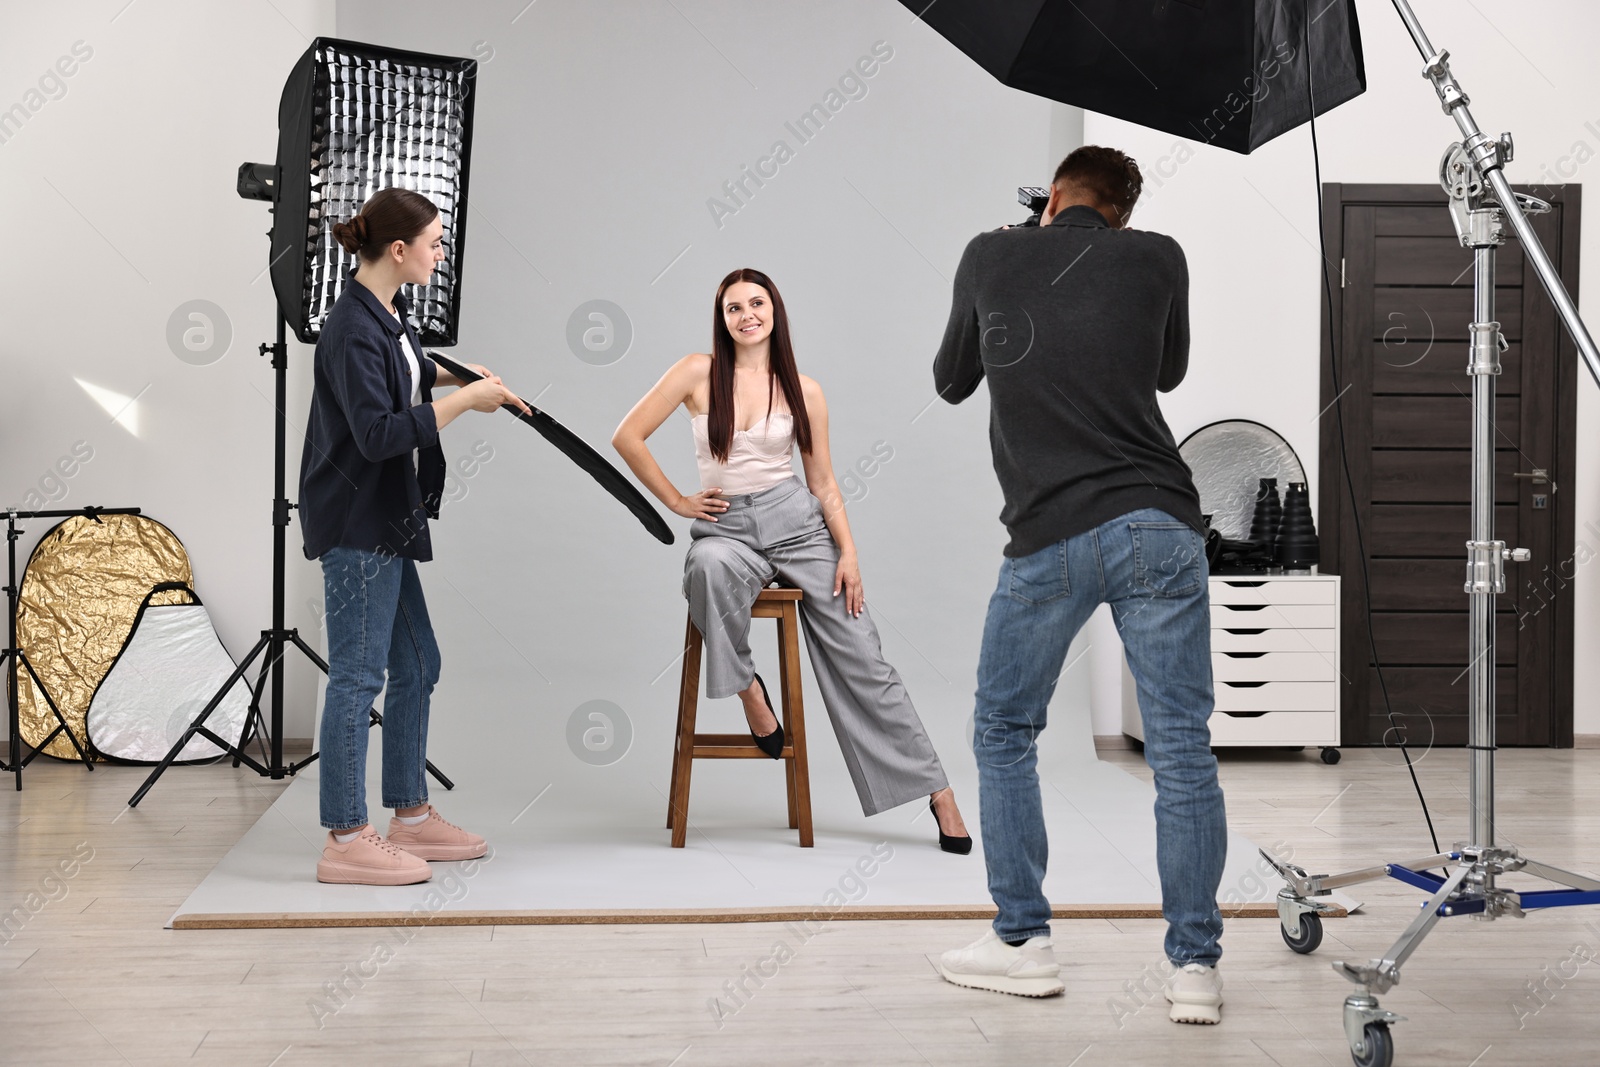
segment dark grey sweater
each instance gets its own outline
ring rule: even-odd
[[[1184,379],[1188,361],[1188,276],[1184,254],[1173,238],[1152,232],[1111,229],[1096,210],[1079,205],[1060,212],[1048,226],[996,230],[977,235],[966,247],[955,276],[952,312],[934,366],[936,390],[947,402],[960,403],[987,376],[991,401],[990,437],[994,464],[1006,501],[1000,517],[1012,536],[1003,554],[1022,557],[1132,511],[1156,507],[1203,532],[1198,493],[1157,404],[1157,392],[1171,391]]]

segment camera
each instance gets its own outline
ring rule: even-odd
[[[1018,201],[1026,207],[1031,213],[1028,219],[1017,225],[1024,226],[1039,226],[1042,212],[1047,205],[1050,197],[1050,189],[1046,187],[1019,187],[1017,191]]]

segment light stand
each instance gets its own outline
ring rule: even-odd
[[[8,630],[6,647],[0,651],[0,663],[7,664],[8,743],[7,760],[0,761],[0,771],[15,773],[15,790],[22,791],[22,770],[59,735],[64,733],[88,771],[94,771],[93,762],[65,719],[18,641],[17,618],[21,593],[17,573],[16,546],[19,538],[25,531],[17,527],[18,519],[63,518],[85,515],[97,522],[100,514],[140,514],[139,508],[109,509],[89,507],[75,510],[45,511],[20,511],[14,508],[7,509],[8,580],[6,586]],[[21,735],[20,713],[19,668],[25,669],[56,720],[58,725],[25,756],[21,753],[25,743]]]
[[[1289,883],[1277,896],[1283,939],[1298,953],[1314,951],[1321,939],[1321,914],[1332,909],[1314,899],[1341,887],[1389,876],[1433,893],[1421,911],[1384,956],[1364,963],[1337,962],[1333,968],[1358,987],[1344,1002],[1344,1029],[1356,1067],[1388,1067],[1394,1055],[1388,1025],[1404,1018],[1381,1008],[1376,998],[1400,982],[1400,968],[1441,918],[1470,914],[1488,922],[1500,916],[1522,917],[1529,909],[1600,904],[1600,881],[1525,858],[1516,847],[1496,845],[1494,819],[1495,685],[1494,598],[1505,591],[1504,562],[1527,562],[1530,553],[1494,539],[1495,378],[1501,371],[1499,356],[1506,346],[1495,313],[1496,248],[1504,241],[1503,222],[1508,219],[1593,377],[1600,384],[1600,354],[1526,216],[1550,210],[1550,205],[1513,191],[1503,169],[1514,153],[1510,134],[1491,139],[1479,130],[1469,110],[1469,100],[1450,71],[1447,52],[1434,50],[1406,0],[1392,0],[1426,63],[1422,74],[1432,82],[1446,113],[1454,119],[1464,140],[1451,146],[1441,163],[1441,178],[1462,245],[1475,251],[1474,312],[1467,372],[1473,381],[1471,530],[1464,590],[1470,597],[1468,720],[1470,838],[1447,853],[1335,875],[1310,876],[1302,869],[1261,853]],[[1529,874],[1564,888],[1522,892],[1499,886],[1496,879],[1513,871]],[[1444,878],[1427,869],[1454,866]]]

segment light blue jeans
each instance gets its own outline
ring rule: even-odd
[[[385,692],[382,733],[382,791],[384,807],[405,809],[423,805],[428,799],[425,771],[430,696],[440,673],[440,657],[414,562],[391,555],[337,546],[321,556],[325,590],[325,617],[330,668],[320,730],[320,810],[322,826],[340,832],[367,824],[365,772],[370,718],[369,711],[380,692]]]
[[[1228,842],[1223,801],[1207,723],[1213,708],[1208,579],[1202,536],[1161,510],[1147,509],[1127,514],[1022,558],[1005,558],[988,609],[980,658],[973,744],[979,770],[981,827],[990,893],[999,909],[993,930],[1008,941],[1049,934],[1050,907],[1042,888],[1049,853],[1037,772],[1037,738],[1046,725],[1046,711],[1073,638],[1101,603],[1110,604],[1137,688],[1148,762],[1154,771],[1158,869],[1168,930],[1164,948],[1171,963],[1215,965],[1220,956],[1221,915],[1216,901]]]

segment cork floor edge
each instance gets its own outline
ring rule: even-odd
[[[424,915],[406,911],[319,913],[288,913],[186,914],[174,916],[169,928],[177,930],[374,927],[405,926],[566,925],[780,922],[822,918],[834,921],[992,919],[996,913],[994,906],[920,905],[828,908],[824,906],[747,909],[658,909],[439,911]],[[1058,919],[1161,919],[1159,905],[1078,904],[1053,908],[1052,917]],[[1277,919],[1276,903],[1263,903],[1222,910],[1226,918]],[[1346,917],[1347,911],[1335,906],[1324,918]]]

